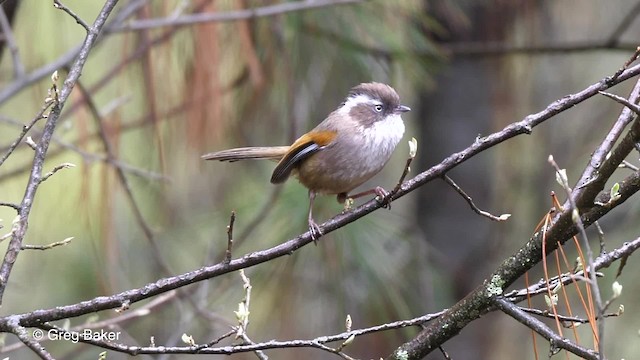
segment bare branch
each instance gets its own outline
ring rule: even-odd
[[[614,50],[627,52],[634,51],[637,47],[635,43],[621,43],[611,44],[605,41],[593,41],[558,43],[549,43],[537,45],[514,45],[502,42],[487,42],[455,42],[442,45],[443,52],[452,55],[466,57],[480,57],[495,56],[518,55],[529,54],[527,55],[560,54],[591,52],[601,50]]]
[[[20,210],[20,205],[12,203],[6,202],[0,202],[0,206],[10,207],[19,212]]]
[[[82,26],[86,31],[88,33],[91,31],[90,26],[81,18],[58,0],[53,0],[54,6],[56,8],[61,10],[65,12],[69,15],[76,20],[76,22]]]
[[[235,243],[239,244],[249,237],[249,236],[258,226],[262,222],[267,218],[267,214],[275,208],[273,205],[279,197],[281,195],[283,187],[277,186],[279,187],[272,187],[270,191],[269,195],[260,208],[260,210],[256,212],[256,214],[252,220],[248,222],[244,229],[236,238]]]
[[[69,331],[81,332],[87,329],[95,329],[112,328],[117,325],[138,318],[146,316],[152,313],[151,310],[164,304],[171,300],[176,298],[177,291],[172,291],[156,297],[149,302],[133,310],[125,312],[121,315],[101,321],[87,323],[83,323],[82,325],[71,327]],[[23,347],[24,343],[17,343],[3,346],[0,352],[2,353],[6,353],[17,350]],[[231,335],[236,332],[231,331]],[[46,339],[43,338],[41,341]]]
[[[453,187],[455,191],[459,193],[465,200],[469,205],[473,211],[482,216],[484,216],[494,221],[506,221],[512,214],[503,214],[499,216],[496,216],[488,212],[482,210],[476,206],[471,197],[454,182],[449,176],[445,174],[442,177],[443,180],[452,187]]]
[[[236,216],[235,211],[232,211],[230,217],[229,224],[227,227],[227,235],[228,241],[227,248],[225,252],[225,257],[223,263],[227,264],[231,261],[232,255],[232,249],[234,240],[233,239],[233,228]]]
[[[640,168],[629,162],[630,161],[623,160],[623,162],[618,166],[621,168],[627,168],[633,170],[631,171],[636,171],[640,170]]]
[[[604,349],[604,323],[603,314],[605,310],[603,306],[602,298],[596,276],[596,269],[594,264],[593,253],[586,233],[584,224],[582,220],[574,198],[572,196],[572,191],[565,176],[560,176],[562,186],[566,193],[570,208],[572,220],[577,228],[584,247],[586,250],[586,258],[587,264],[585,264],[588,271],[588,276],[590,280],[589,284],[591,287],[593,296],[595,301],[598,330],[597,338],[598,340],[598,355],[601,360],[605,358]],[[551,155],[549,157],[549,163],[553,166],[557,173],[560,173],[560,169]]]
[[[503,290],[539,262],[542,256],[542,241],[546,241],[546,252],[551,252],[576,234],[578,230],[569,205],[556,214],[544,236],[539,231],[517,252],[507,259],[486,279],[482,285],[449,309],[445,315],[428,325],[414,338],[397,348],[395,353],[406,354],[409,359],[421,358],[458,333],[469,323],[487,311],[492,296],[501,295]],[[609,191],[601,191],[606,181],[621,162],[632,150],[640,135],[640,122],[635,121],[627,134],[613,151],[611,150],[624,129],[634,118],[625,116],[632,113],[625,108],[614,126],[594,153],[577,185],[588,183],[585,187],[576,186],[571,196],[575,198],[576,208],[580,209],[583,225],[588,226],[628,198],[621,196],[613,202]],[[409,180],[409,186],[403,187],[408,189],[431,180],[433,176],[440,175],[438,170],[445,168],[448,163],[454,165],[465,160],[470,156],[475,155],[474,148],[482,149],[499,135],[511,137],[517,134],[530,132],[535,125],[564,110],[568,102],[581,102],[583,97],[589,97],[603,90],[598,87],[609,85],[624,78],[629,70],[639,68],[637,65],[624,71],[616,78],[607,78],[597,85],[559,100],[552,104],[540,113],[527,116],[523,121],[509,125],[502,131],[484,138],[479,138],[470,148],[449,157],[439,164]],[[635,172],[620,183],[620,188],[626,188],[629,196],[640,191],[640,173]],[[631,98],[636,98],[640,87],[639,81],[632,92]]]
[[[52,101],[46,103],[38,114],[26,125],[22,125],[22,130],[14,142],[10,145],[5,153],[0,160],[0,167],[14,151],[32,127],[40,120],[46,118],[45,113],[53,103]]]
[[[55,247],[62,246],[69,244],[73,239],[73,237],[69,237],[61,241],[55,242],[45,245],[32,245],[24,244],[22,247],[23,250],[47,250],[51,249]]]
[[[595,269],[609,268],[614,262],[625,258],[640,248],[640,238],[637,238],[606,254],[602,254],[594,260]],[[546,292],[547,291],[545,279],[541,279],[539,282],[530,286],[526,289],[514,290],[502,295],[510,301],[516,303],[525,300],[528,295],[534,295]],[[566,285],[572,282],[572,279],[582,275],[584,271],[580,271],[574,274],[564,274],[560,279],[562,284]],[[551,287],[556,286],[558,279],[557,277],[550,279]]]
[[[54,357],[45,350],[43,346],[32,337],[30,335],[25,328],[19,325],[19,320],[14,318],[9,320],[8,326],[8,330],[17,336],[21,341],[25,345],[31,349],[39,358],[47,360],[54,360]]]
[[[67,169],[75,167],[75,165],[70,163],[65,163],[58,165],[55,167],[49,172],[43,175],[41,179],[38,181],[41,183],[45,181],[59,171],[63,169]]]
[[[17,227],[13,234],[0,268],[0,304],[3,297],[13,266],[22,247],[22,243],[27,230],[27,224],[36,192],[41,182],[43,165],[52,136],[65,103],[80,75],[90,52],[110,14],[118,0],[107,0],[95,21],[83,44],[59,95],[59,101],[53,106],[43,130],[43,135],[36,150],[30,177],[22,202]]]
[[[624,33],[637,18],[640,11],[640,2],[637,2],[635,6],[629,11],[625,17],[612,32],[609,37],[607,43],[613,46],[619,43],[621,37]]]
[[[136,221],[144,233],[147,240],[154,255],[153,257],[157,267],[161,271],[166,275],[171,273],[168,265],[164,260],[161,253],[160,248],[157,243],[155,234],[147,222],[137,201],[136,200],[128,180],[122,168],[118,167],[114,167],[118,179],[123,189],[135,216]],[[116,158],[105,128],[102,117],[89,92],[83,85],[82,82],[78,82],[78,88],[82,94],[89,109],[95,121],[98,130],[98,134],[106,153],[107,161],[115,160]]]
[[[639,115],[640,115],[640,106],[637,105],[624,98],[614,94],[609,93],[604,91],[600,91],[599,93],[616,101],[624,105],[635,113]]]
[[[268,249],[248,254],[238,259],[232,260],[227,264],[222,263],[206,267],[177,276],[161,279],[140,289],[134,289],[107,297],[102,297],[72,305],[58,307],[55,311],[41,311],[35,319],[25,313],[22,322],[24,326],[34,325],[102,310],[118,308],[124,303],[130,304],[190,284],[244,268],[250,267],[291,253],[312,241],[308,232],[295,238]],[[564,97],[550,105],[542,112],[528,116],[524,120],[511,124],[501,131],[476,140],[466,149],[452,155],[428,170],[405,182],[401,189],[393,198],[403,196],[434,179],[438,178],[456,166],[482,151],[520,134],[531,132],[533,127],[561,112],[597,94],[598,90],[615,84],[603,81],[578,93]],[[496,277],[504,280],[507,285],[531,267],[540,256],[539,237],[534,236],[519,256],[514,256],[495,272]],[[591,202],[592,209],[583,213],[589,224],[598,219],[623,202],[640,189],[640,174],[634,173],[620,184],[620,199],[613,204],[604,207],[596,206]],[[335,216],[321,226],[325,233],[335,230],[379,208],[381,204],[374,199],[348,213]],[[563,240],[575,230],[567,214],[561,214],[555,225],[549,232],[550,241]],[[640,73],[640,66],[635,66],[625,71],[616,81],[622,81]],[[464,326],[465,322],[460,321],[454,326],[444,327],[447,332],[441,333],[442,339],[448,338],[457,332],[458,326]],[[602,192],[601,197],[605,203],[609,194]],[[478,296],[486,301],[484,294],[476,293],[470,297]],[[484,302],[471,303],[477,307]],[[460,311],[459,307],[449,311]],[[0,330],[2,327],[2,318],[0,318]],[[508,277],[506,271],[509,267]]]
[[[409,156],[406,161],[404,169],[399,179],[397,184],[391,192],[389,192],[385,198],[380,200],[382,203],[387,205],[390,210],[390,203],[393,196],[399,191],[407,176],[410,171],[411,164],[415,157],[417,153],[417,140],[413,137],[409,142]]]
[[[0,104],[4,103],[10,98],[29,86],[48,76],[55,71],[72,63],[85,48],[85,43],[68,51],[56,60],[41,67],[13,82],[4,86],[0,92]],[[107,34],[111,28],[120,24],[147,3],[147,0],[135,0],[120,8],[119,13],[114,16],[114,19],[105,30]],[[98,43],[105,37],[99,37],[92,40],[92,46]]]
[[[260,343],[235,345],[218,347],[186,346],[176,347],[151,345],[146,347],[125,345],[116,343],[84,338],[81,333],[74,330],[66,330],[48,323],[36,326],[45,329],[54,329],[61,333],[73,333],[81,342],[101,347],[107,349],[133,355],[148,354],[223,354],[227,355],[245,352],[254,352],[262,350],[305,347],[319,349],[337,354],[345,358],[344,354],[323,344],[339,341],[344,341],[352,337],[388,330],[420,325],[440,316],[442,312],[430,314],[408,320],[398,321],[367,328],[359,329],[328,336],[322,336],[309,340],[269,341]],[[209,343],[213,345],[237,332],[230,331],[220,336]]]
[[[2,6],[0,6],[0,28],[3,34],[10,52],[12,59],[14,74],[14,78],[18,79],[19,78],[25,75],[25,69],[19,54],[19,50],[14,37],[11,25]]]
[[[558,319],[568,324],[563,324],[563,326],[568,327],[576,326],[574,324],[582,324],[587,323],[591,320],[588,319],[570,316],[558,315],[548,312],[550,311],[530,308],[518,307],[521,310],[525,312],[539,316],[548,318],[553,319]],[[612,317],[616,317],[621,315],[619,312],[617,313],[609,313],[603,314],[603,318]]]
[[[241,332],[240,336],[245,343],[251,345],[255,345],[256,343],[251,340],[247,335],[246,332]],[[261,350],[255,350],[254,353],[260,360],[268,360],[268,356]]]
[[[253,18],[273,16],[291,12],[308,10],[323,7],[358,3],[364,0],[300,0],[302,1],[287,2],[261,7],[226,12],[202,13],[184,15],[177,17],[173,16],[165,18],[155,19],[138,20],[116,27],[112,31],[134,31],[169,26],[184,26],[209,22],[221,22],[253,19]]]
[[[107,155],[101,154],[91,153],[83,150],[69,142],[65,141],[54,135],[51,140],[63,149],[67,149],[78,154],[86,162],[102,162],[109,165],[120,168],[124,171],[133,175],[149,180],[170,182],[172,180],[168,176],[152,171],[134,166],[117,159],[110,159]],[[4,122],[10,125],[18,126],[24,130],[25,126],[29,126],[30,129],[34,124],[24,125],[16,120],[0,116],[0,121]],[[48,156],[49,160],[53,155],[59,154],[59,149],[49,150]],[[7,151],[9,151],[11,147],[15,148],[19,143],[17,139],[11,146],[7,147]],[[36,129],[33,132],[35,136],[41,136],[41,132]],[[34,149],[37,147],[34,142],[32,148]],[[4,180],[6,178],[2,177],[0,181]],[[0,165],[2,164],[2,160],[0,158]],[[47,118],[44,114],[42,118]],[[21,139],[25,135],[21,134]],[[8,152],[4,156],[8,157]]]
[[[583,347],[559,336],[545,324],[543,322],[528,314],[507,300],[501,297],[495,297],[493,303],[501,310],[526,326],[532,329],[550,342],[553,350],[554,347],[564,349],[585,359],[595,360],[599,358],[599,354],[592,350]]]

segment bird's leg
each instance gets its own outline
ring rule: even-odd
[[[382,207],[389,209],[391,208],[390,200],[388,197],[389,193],[381,187],[377,186],[377,187],[352,195],[344,195],[345,199],[348,198],[354,199],[368,195],[375,194],[378,202],[382,204]]]
[[[312,239],[317,246],[317,240],[323,235],[317,223],[313,219],[312,212],[313,204],[316,194],[314,190],[309,190],[309,208],[308,219],[309,231]]]

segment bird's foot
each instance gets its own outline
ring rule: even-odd
[[[314,220],[310,218],[308,222],[309,226],[309,232],[314,243],[317,247],[317,242],[322,235],[323,235],[321,230],[318,225]]]
[[[384,188],[378,186],[373,189],[376,195],[376,200],[380,203],[382,207],[390,210],[391,208],[391,197],[390,199],[389,194]]]

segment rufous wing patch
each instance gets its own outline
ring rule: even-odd
[[[293,143],[286,154],[282,158],[277,165],[272,174],[271,183],[276,184],[286,181],[290,175],[293,169],[300,165],[300,163],[315,153],[321,150],[332,142],[335,138],[337,134],[335,131],[318,131],[316,132],[310,132],[302,136]]]

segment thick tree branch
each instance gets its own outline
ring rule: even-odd
[[[419,359],[437,348],[456,334],[469,323],[488,311],[491,305],[491,297],[502,294],[502,289],[506,288],[542,259],[542,242],[545,238],[547,254],[579,232],[573,220],[571,207],[567,205],[556,216],[546,233],[538,232],[515,254],[505,260],[494,273],[485,280],[483,284],[449,309],[446,314],[429,325],[413,339],[397,349],[390,358],[395,358],[406,354],[409,359]],[[573,200],[580,211],[580,216],[584,225],[588,226],[640,190],[640,173],[636,172],[624,180],[620,185],[625,188],[625,195],[613,202],[609,191],[597,192],[597,189],[602,189],[606,180],[631,151],[640,139],[640,123],[636,120],[623,140],[610,154],[606,150],[611,148],[627,123],[622,114],[593,157],[597,159],[601,150],[604,154],[601,163],[591,162],[578,184],[583,184],[582,188],[578,187],[573,192]],[[587,92],[593,94],[597,87],[592,86],[587,90],[564,98],[556,102],[540,113],[528,116],[523,122],[510,125],[506,129],[519,125],[525,128],[541,121],[543,117],[533,120],[541,114],[550,114],[563,109],[564,105],[559,105],[567,99],[580,98]],[[598,176],[584,184],[584,177],[591,179],[592,168],[597,169]],[[492,139],[495,134],[475,142],[482,144],[484,139]],[[637,101],[635,87],[632,101]],[[605,79],[601,84],[605,86],[610,79]],[[464,157],[465,150],[459,154]],[[453,162],[458,159],[449,157]],[[425,172],[415,178],[421,177]]]

